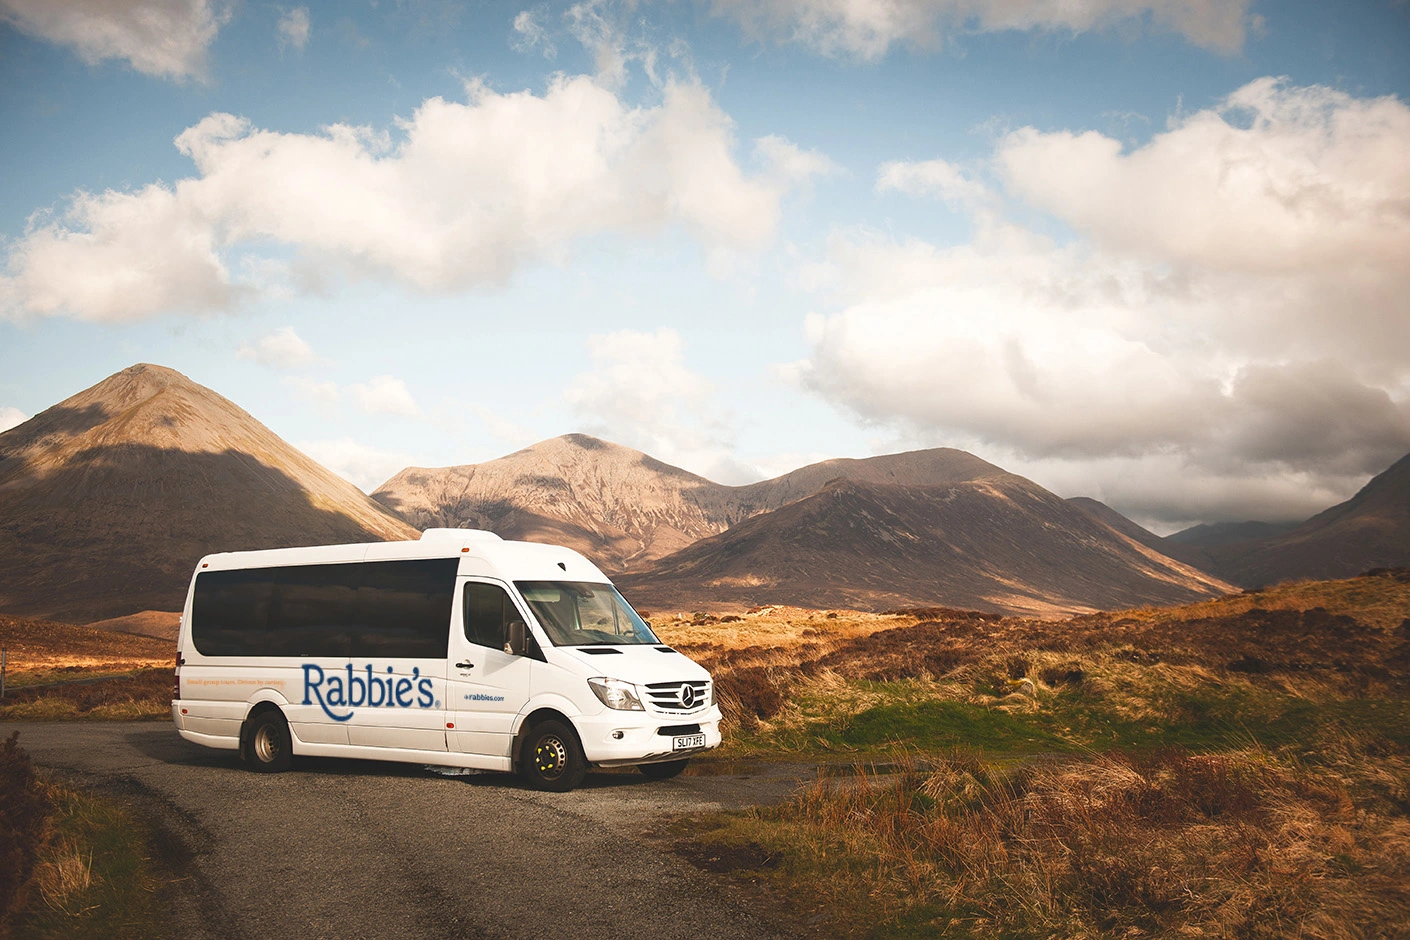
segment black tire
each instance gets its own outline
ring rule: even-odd
[[[292,760],[292,742],[290,732],[284,716],[276,709],[270,709],[262,712],[249,721],[244,755],[247,765],[254,771],[264,773],[276,773],[289,770]]]
[[[532,728],[525,740],[520,762],[520,773],[534,789],[556,792],[565,792],[573,789],[581,783],[587,771],[586,761],[577,738],[570,727],[556,720],[547,720]]]
[[[641,773],[649,778],[660,780],[668,779],[678,776],[686,767],[689,762],[688,758],[671,761],[637,765]]]

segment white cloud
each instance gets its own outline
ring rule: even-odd
[[[340,124],[309,135],[260,130],[230,114],[213,114],[177,137],[177,147],[195,162],[199,176],[127,193],[80,194],[58,219],[40,216],[9,250],[8,277],[0,278],[1,315],[61,314],[101,321],[227,308],[256,287],[233,279],[223,258],[227,253],[276,243],[300,249],[299,268],[381,274],[425,290],[440,291],[505,281],[525,261],[562,258],[583,236],[610,231],[650,234],[670,225],[684,226],[711,253],[757,250],[773,239],[787,182],[769,175],[749,176],[738,165],[732,122],[699,84],[669,84],[655,107],[633,108],[591,78],[559,76],[543,96],[527,92],[501,94],[471,82],[466,103],[429,98],[392,135]]]
[[[1236,52],[1244,43],[1249,0],[1093,0],[1057,4],[1048,0],[707,0],[715,13],[733,18],[752,36],[801,43],[825,55],[872,60],[883,57],[894,44],[906,43],[922,49],[938,47],[948,34],[971,31],[1038,30],[1065,33],[1079,33],[1111,27],[1126,21],[1148,21],[1157,28],[1176,31],[1197,45],[1224,53]]]
[[[280,49],[291,48],[301,52],[305,49],[309,40],[311,24],[308,7],[297,7],[282,11],[276,29],[277,41]]]
[[[323,410],[330,411],[336,409],[341,396],[336,383],[329,381],[320,381],[305,377],[289,377],[283,381],[292,386],[300,397],[313,403]]]
[[[197,0],[0,0],[0,19],[25,33],[71,48],[90,66],[111,58],[125,60],[144,74],[179,80],[205,78],[206,53],[228,16],[223,4]]]
[[[397,473],[410,466],[420,465],[424,462],[410,455],[379,449],[345,437],[340,439],[301,441],[294,445],[319,463],[351,482],[365,492],[369,494]]]
[[[30,416],[26,414],[18,409],[11,406],[0,407],[0,432],[6,431],[28,420]]]
[[[556,48],[540,19],[541,13],[527,10],[518,13],[513,21],[513,28],[516,34],[513,44],[514,51],[527,52],[538,48],[544,57],[551,60],[556,57]]]
[[[768,135],[755,140],[755,152],[763,162],[786,181],[804,182],[815,176],[833,175],[841,172],[842,168],[824,154],[814,150],[805,151],[783,137],[776,135]]]
[[[918,162],[889,161],[879,168],[876,188],[878,192],[896,191],[915,196],[934,195],[957,207],[975,207],[989,199],[990,193],[984,185],[971,179],[957,166],[941,158]]]
[[[367,383],[351,385],[348,389],[361,410],[370,415],[382,414],[409,417],[418,417],[422,413],[406,386],[403,380],[389,375],[373,377]]]
[[[1100,495],[1147,519],[1248,518],[1253,512],[1288,519],[1343,497],[1410,449],[1410,271],[1410,214],[1410,173],[1389,155],[1410,152],[1410,109],[1395,99],[1360,100],[1322,89],[1289,89],[1265,80],[1240,90],[1218,109],[1191,115],[1131,154],[1099,135],[1018,131],[997,144],[994,161],[1008,196],[1049,212],[1084,235],[1061,245],[1000,217],[994,199],[973,210],[977,230],[971,243],[947,247],[857,233],[837,235],[808,279],[826,290],[834,311],[808,317],[809,357],[785,373],[861,419],[915,443],[966,446],[1007,466],[1032,466],[1047,475],[1038,482],[1086,480],[1065,495]],[[891,164],[880,173],[886,184],[948,195],[967,180],[943,164]],[[1247,127],[1231,123],[1231,111],[1246,104],[1255,111]]]
[[[31,218],[24,236],[12,245],[8,259],[9,277],[0,276],[0,298],[6,299],[0,314],[13,317],[67,313],[85,321],[124,322],[163,312],[198,313],[230,308],[247,291],[233,282],[217,251],[217,236],[210,223],[191,203],[189,187],[181,183],[174,190],[154,184],[132,193],[77,194],[58,220],[43,212]]]
[[[286,327],[262,337],[253,344],[241,346],[237,351],[237,357],[256,361],[261,364],[281,368],[292,368],[310,364],[317,361],[317,357],[310,346],[296,334],[292,327]]]
[[[1264,77],[1234,92],[1217,107],[1183,117],[1144,146],[1125,153],[1120,142],[1098,133],[1041,132],[1029,127],[1013,133],[998,147],[997,160],[1014,194],[1064,220],[1103,243],[1143,251],[1151,256],[1223,269],[1272,273],[1397,264],[1410,255],[1410,164],[1404,156],[1410,143],[1410,107],[1395,97],[1360,99],[1323,87],[1290,87],[1280,80]]]
[[[678,332],[664,327],[650,333],[627,330],[589,338],[593,369],[575,376],[563,396],[589,432],[643,451],[659,459],[720,482],[739,483],[760,479],[758,471],[736,460],[730,418],[714,401],[716,389],[710,381],[689,370],[684,363],[684,342]]]

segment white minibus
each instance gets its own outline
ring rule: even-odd
[[[431,528],[420,540],[212,554],[200,559],[188,591],[178,643],[173,718],[182,737],[210,747],[237,750],[250,768],[267,772],[287,769],[293,755],[354,757],[521,773],[535,788],[562,791],[578,786],[589,767],[637,766],[650,778],[679,775],[690,757],[720,744],[720,715],[707,671],[663,642],[590,561],[566,547],[502,540],[490,531]]]

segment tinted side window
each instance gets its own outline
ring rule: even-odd
[[[206,571],[197,576],[193,604],[192,638],[197,651],[206,656],[257,654],[267,646],[267,632],[272,585],[262,570]]]
[[[507,639],[507,621],[520,618],[506,591],[497,585],[473,582],[467,582],[464,588],[464,626],[466,639],[475,644],[501,650]]]
[[[457,558],[276,567],[200,573],[197,577],[193,609],[192,637],[198,652],[213,656],[275,656],[444,658],[447,650]]]
[[[363,580],[357,594],[361,618],[360,629],[354,633],[352,656],[359,657],[444,658],[447,652],[455,578],[459,562],[455,558],[411,561],[375,562],[361,565]]]
[[[295,566],[266,569],[274,585],[267,655],[334,657],[343,658],[351,655],[352,635],[359,629],[358,586],[360,564],[340,564],[333,565]]]

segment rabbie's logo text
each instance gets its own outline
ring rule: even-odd
[[[432,678],[419,676],[419,667],[414,667],[410,677],[392,678],[393,666],[387,666],[388,678],[375,677],[371,663],[365,667],[365,679],[350,663],[346,668],[346,678],[339,672],[329,675],[317,664],[304,664],[304,705],[312,704],[315,699],[324,712],[335,721],[346,721],[352,717],[352,711],[340,715],[333,708],[375,707],[430,708],[435,704]]]

